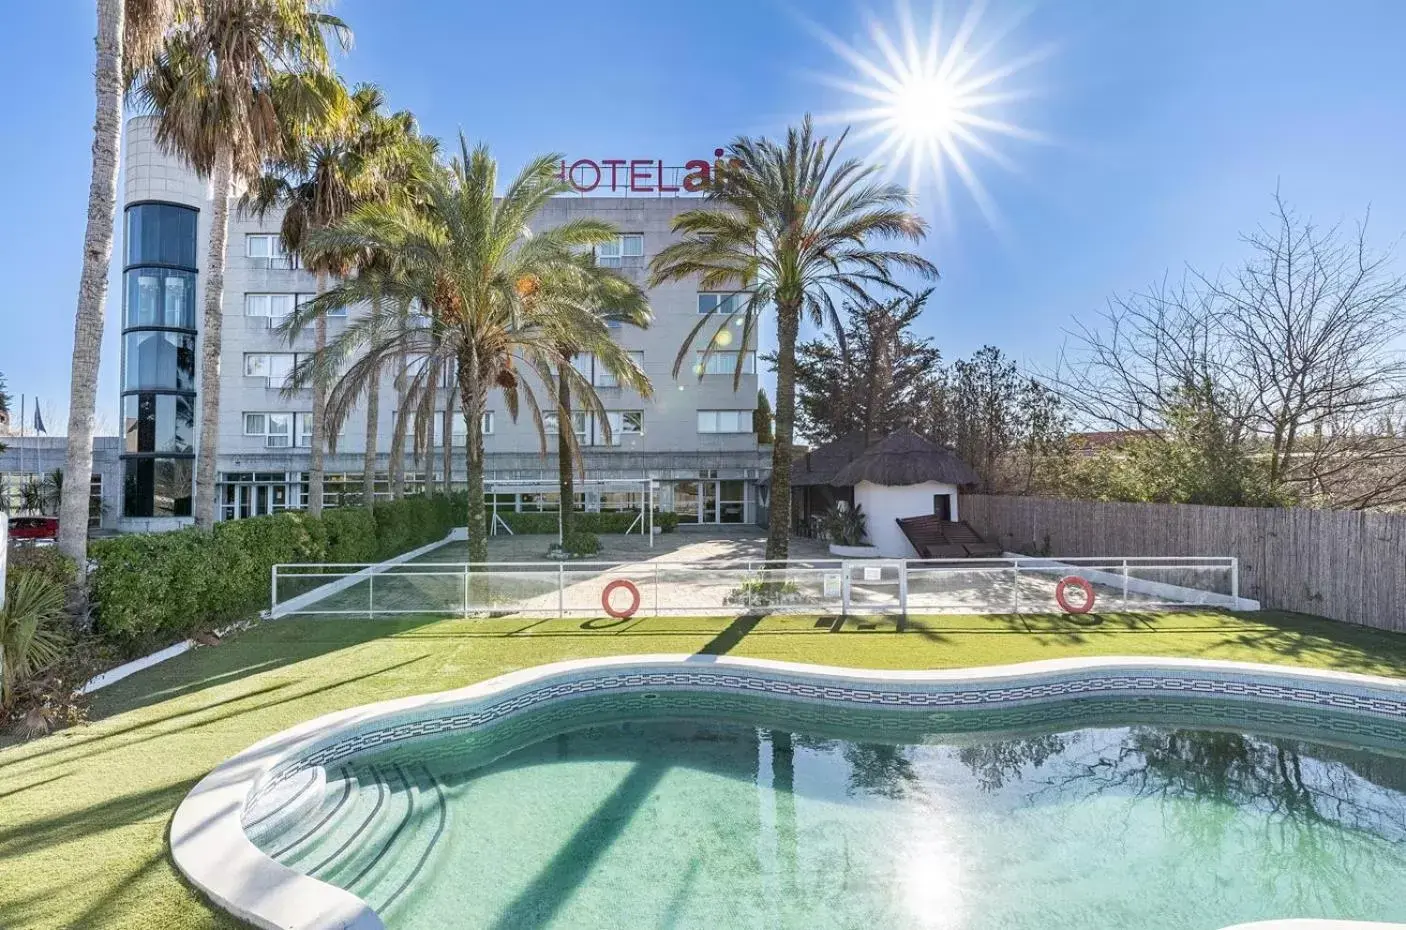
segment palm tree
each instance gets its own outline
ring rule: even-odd
[[[360,253],[306,252],[309,234],[338,222],[360,202],[386,197],[403,173],[399,167],[407,143],[415,134],[413,118],[407,111],[388,117],[381,112],[385,96],[373,85],[361,85],[351,94],[345,116],[322,132],[289,139],[285,144],[285,156],[273,161],[244,197],[241,203],[259,217],[278,206],[284,206],[280,235],[287,253],[302,256],[304,266],[315,273],[317,293],[325,291],[329,276],[342,277],[372,258]],[[320,378],[312,383],[312,424],[309,469],[309,511],[314,517],[321,514],[324,483],[324,454],[328,446],[325,412],[328,384]],[[319,314],[313,322],[316,351],[326,346],[327,315]],[[292,343],[301,330],[280,329]]]
[[[836,161],[845,135],[834,142],[815,136],[809,115],[799,128],[789,128],[784,143],[741,136],[729,146],[729,168],[714,180],[707,196],[714,208],[687,211],[676,216],[672,226],[683,238],[660,252],[651,263],[651,285],[692,278],[702,290],[743,290],[730,312],[701,317],[679,350],[674,367],[675,378],[699,333],[713,320],[721,317],[704,353],[712,353],[719,334],[740,314],[742,326],[741,348],[751,345],[761,316],[769,307],[774,308],[778,328],[777,381],[767,558],[780,561],[788,556],[790,524],[790,471],[795,409],[795,346],[802,315],[840,330],[834,298],[837,294],[867,301],[869,287],[904,291],[891,278],[894,271],[902,268],[929,280],[938,274],[931,262],[910,251],[871,248],[872,239],[899,239],[917,243],[926,235],[926,223],[911,210],[911,199],[903,187],[876,180],[877,168],[853,159]]]
[[[574,340],[574,333],[566,332],[557,347],[561,360],[557,366],[559,503],[560,529],[563,541],[573,533],[575,489],[575,475],[579,468],[584,478],[584,461],[575,438],[569,369],[575,369],[572,360],[584,351]],[[636,299],[637,288],[621,277],[600,275],[584,275],[593,291],[582,296],[582,305],[594,312],[610,327],[626,324],[646,329],[652,320],[646,305]],[[626,371],[614,369],[604,357],[596,361],[619,382],[630,374]]]
[[[63,553],[81,566],[86,562],[88,489],[92,468],[92,452],[97,388],[117,198],[118,163],[123,122],[124,80],[129,73],[145,66],[155,55],[168,26],[190,14],[190,0],[97,0],[97,24],[95,81],[96,106],[87,215],[71,365],[70,403],[65,470],[75,478],[61,504],[58,545]]]
[[[211,178],[212,205],[202,326],[201,406],[193,514],[197,525],[208,529],[214,521],[222,333],[222,303],[230,195],[236,179],[257,179],[265,161],[286,156],[288,141],[332,118],[344,96],[342,85],[330,68],[329,35],[346,47],[350,33],[342,21],[321,11],[321,0],[197,0],[201,15],[177,26],[167,38],[162,54],[136,77],[137,98],[141,108],[157,116],[156,139],[167,150],[182,156],[198,173]]]
[[[313,249],[378,252],[396,257],[391,267],[345,280],[294,315],[309,319],[323,307],[363,303],[380,294],[393,305],[355,321],[307,366],[327,373],[343,370],[348,387],[374,374],[403,353],[414,372],[405,404],[446,366],[453,367],[467,434],[468,521],[471,561],[487,561],[482,424],[490,390],[499,389],[513,418],[525,407],[547,451],[539,389],[550,411],[557,410],[556,373],[563,358],[558,348],[566,333],[622,374],[622,384],[648,391],[646,376],[611,337],[609,328],[590,303],[605,279],[619,279],[639,314],[646,305],[643,293],[614,272],[583,260],[580,253],[619,235],[612,223],[583,218],[531,235],[529,224],[551,197],[568,189],[555,173],[556,155],[534,159],[497,199],[497,164],[483,145],[471,149],[461,137],[459,154],[448,166],[424,161],[413,196],[362,206],[337,225],[312,235]],[[573,390],[604,421],[604,411],[589,382],[572,369],[567,375]]]

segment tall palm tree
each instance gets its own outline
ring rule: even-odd
[[[158,59],[136,76],[136,89],[141,108],[157,116],[156,141],[169,151],[181,155],[198,173],[211,179],[212,207],[205,282],[200,389],[201,406],[193,515],[198,526],[209,528],[214,520],[222,339],[222,304],[230,196],[235,181],[257,179],[266,160],[286,156],[288,140],[333,118],[345,93],[330,66],[329,37],[347,46],[351,34],[342,21],[322,11],[322,0],[198,0],[200,15],[172,30]]]
[[[744,291],[730,313],[701,317],[679,350],[673,369],[676,378],[697,336],[714,320],[719,321],[704,351],[709,354],[720,341],[716,337],[740,315],[742,327],[741,347],[751,346],[762,313],[773,307],[778,331],[776,402],[769,521],[766,558],[780,561],[788,556],[790,525],[790,473],[795,407],[795,346],[802,316],[841,331],[834,300],[837,295],[867,301],[869,288],[905,291],[891,277],[899,268],[929,279],[937,277],[936,266],[913,252],[872,247],[874,238],[921,242],[927,225],[914,211],[906,189],[876,179],[877,168],[853,159],[838,161],[845,135],[833,142],[815,135],[809,115],[799,128],[790,128],[783,143],[741,136],[728,147],[729,168],[716,178],[707,195],[714,208],[685,211],[674,218],[673,227],[683,238],[660,252],[651,263],[651,285],[686,279],[695,280],[701,289]]]
[[[567,369],[574,369],[573,360],[585,350],[575,342],[575,333],[565,331],[557,347],[561,360],[557,366],[559,506],[561,535],[564,541],[573,531],[575,490],[575,477],[578,470],[584,475],[584,460],[575,437],[571,396],[571,378]],[[591,290],[581,296],[582,305],[598,315],[610,328],[625,324],[646,329],[653,320],[646,305],[636,299],[637,289],[622,277],[601,275],[582,275]],[[610,361],[603,357],[596,362],[619,382],[628,378],[629,372],[611,367]],[[583,256],[582,261],[590,261],[590,256]]]
[[[326,126],[325,131],[291,137],[284,145],[285,155],[270,162],[267,171],[250,187],[241,204],[260,217],[276,207],[284,207],[280,233],[286,252],[301,256],[304,266],[315,273],[317,294],[324,292],[329,277],[345,276],[371,257],[358,253],[334,253],[325,249],[311,255],[306,249],[310,234],[337,222],[361,202],[387,197],[403,173],[398,164],[415,132],[413,118],[407,111],[388,117],[381,112],[385,96],[373,85],[360,85],[350,96],[342,118]],[[316,517],[321,514],[324,485],[324,455],[329,445],[325,417],[328,383],[321,379],[313,381],[309,471],[309,512]],[[313,322],[316,351],[326,346],[327,315],[319,314]],[[283,329],[283,333],[293,343],[301,331]]]
[[[534,159],[497,198],[497,164],[484,146],[472,148],[461,137],[459,154],[449,165],[425,164],[414,197],[360,207],[342,222],[312,236],[315,249],[377,251],[397,257],[391,269],[346,279],[297,313],[309,319],[320,307],[361,303],[380,292],[395,306],[355,321],[309,364],[324,371],[344,371],[348,384],[368,376],[402,353],[418,367],[418,378],[430,377],[438,366],[453,365],[467,434],[468,521],[471,561],[487,561],[482,423],[490,390],[499,390],[512,417],[525,407],[547,451],[539,390],[550,412],[557,409],[556,382],[563,333],[574,332],[577,344],[623,374],[622,384],[648,391],[646,376],[611,337],[609,328],[588,303],[595,281],[621,276],[582,260],[580,251],[612,240],[619,233],[610,222],[581,218],[532,235],[528,225],[553,195],[566,192],[568,186],[555,175],[556,155]],[[604,411],[589,382],[573,370],[568,375],[573,391],[604,421]],[[642,291],[624,281],[639,312],[647,305]],[[420,313],[404,312],[414,303]]]
[[[124,82],[128,75],[152,61],[169,26],[191,14],[191,0],[97,0],[97,24],[95,82],[96,106],[87,215],[71,365],[70,404],[65,471],[73,477],[61,502],[58,544],[62,552],[81,566],[86,561],[88,488],[91,476],[96,397],[117,197],[118,164],[123,122]]]

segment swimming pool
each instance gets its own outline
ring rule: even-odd
[[[248,776],[238,827],[275,876],[308,876],[365,905],[355,919],[402,930],[452,926],[497,928],[696,927],[1089,928],[1214,928],[1291,916],[1406,922],[1406,695],[1377,680],[1296,675],[1260,667],[1136,660],[1069,667],[901,676],[724,660],[655,659],[517,676],[471,699],[442,696],[408,709],[353,712],[332,731],[290,736]]]

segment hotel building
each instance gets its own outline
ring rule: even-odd
[[[211,203],[208,183],[157,145],[150,117],[135,117],[127,123],[124,157],[124,199],[117,254],[122,258],[121,470],[123,530],[154,530],[189,522],[199,433],[201,333]],[[676,379],[671,372],[677,352],[702,313],[714,313],[730,299],[683,282],[648,290],[655,323],[646,330],[621,326],[617,339],[636,356],[654,386],[651,398],[618,386],[586,356],[575,363],[595,384],[611,426],[610,442],[593,416],[577,411],[573,426],[582,440],[587,479],[654,479],[656,507],[679,514],[683,524],[757,522],[756,486],[769,461],[769,448],[758,447],[752,421],[758,389],[754,349],[716,352],[700,376],[697,352]],[[231,208],[224,283],[218,450],[217,519],[235,519],[306,506],[311,391],[285,398],[282,381],[298,357],[314,349],[310,331],[290,343],[274,330],[282,318],[315,291],[314,277],[281,249],[277,212],[256,219]],[[650,258],[672,241],[671,219],[701,201],[681,196],[568,196],[556,197],[535,221],[543,229],[584,215],[609,220],[622,232],[617,243],[598,250],[597,257],[643,285]],[[504,482],[541,480],[544,487],[497,498],[499,508],[556,510],[556,499],[544,486],[556,481],[555,435],[544,457],[537,431],[525,416],[514,423],[496,392],[490,395],[485,440],[487,478]],[[360,496],[366,420],[364,408],[351,414],[326,461],[326,506]],[[389,371],[380,388],[377,494],[389,497],[389,457],[395,390]],[[442,431],[436,430],[435,451],[417,464],[408,453],[405,468],[411,490],[422,484],[428,469],[442,482]],[[624,506],[625,500],[589,484],[578,505],[590,509]],[[452,484],[464,484],[462,416],[454,435]],[[358,312],[355,307],[329,319],[329,340]],[[734,391],[733,365],[740,364],[745,372]]]

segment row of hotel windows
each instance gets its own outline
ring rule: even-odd
[[[245,235],[245,255],[255,266],[273,269],[293,270],[301,268],[299,256],[285,251],[280,233],[256,233]],[[604,267],[621,268],[624,259],[640,258],[644,256],[643,234],[621,234],[612,242],[603,243],[595,248],[596,263]]]
[[[129,296],[129,326],[158,325],[194,327],[194,277],[184,281],[184,273],[163,273],[165,276],[143,273],[132,278],[140,292]],[[286,319],[296,308],[315,297],[310,293],[278,292],[245,293],[245,315],[251,317],[266,317],[276,321]],[[745,310],[746,292],[701,292],[697,294],[697,312],[704,315],[740,313]],[[328,317],[346,317],[346,309],[342,307],[329,312]]]
[[[310,413],[268,411],[264,412],[244,412],[243,417],[243,435],[262,438],[266,448],[291,448],[295,445],[306,448],[311,444],[312,418]],[[576,411],[572,413],[573,431],[589,445],[620,445],[626,436],[641,436],[644,432],[644,411],[640,410],[605,411],[610,434],[608,442],[603,424],[599,423],[597,416],[583,411]],[[749,433],[753,431],[752,410],[698,410],[697,415],[697,429],[699,433]],[[560,429],[556,413],[543,413],[543,426],[546,433],[554,436]],[[466,429],[462,414],[456,414],[452,437],[456,442],[466,439]],[[493,410],[483,414],[483,435],[494,434],[495,419]],[[435,418],[433,445],[443,445],[442,416]],[[183,449],[189,450],[188,438]]]
[[[312,415],[308,412],[263,412],[244,412],[243,417],[243,435],[251,437],[262,437],[266,448],[289,448],[293,446],[293,436],[297,437],[296,446],[309,447],[311,443]],[[463,415],[456,413],[452,436],[456,440],[461,441],[465,439],[467,432]],[[483,435],[491,435],[494,431],[494,411],[486,411],[483,417]],[[437,415],[434,424],[433,444],[439,445],[443,442],[442,416]]]
[[[282,386],[298,362],[307,356],[301,353],[246,353],[244,357],[244,376],[266,378],[271,386]],[[694,373],[705,375],[733,375],[740,357],[738,352],[716,352],[706,356],[702,350],[695,354]],[[577,357],[572,363],[579,373],[595,387],[611,388],[620,386],[616,376],[587,353]],[[756,352],[740,353],[744,374],[754,374],[756,370]],[[636,364],[643,367],[644,351],[630,351],[629,354]],[[439,386],[448,389],[451,372],[446,371]],[[193,362],[189,376],[193,380]]]
[[[295,253],[291,254],[284,249],[281,235],[276,233],[253,233],[245,236],[245,255],[255,266],[273,269],[292,270],[301,268],[299,256]],[[644,256],[644,238],[642,234],[630,233],[620,235],[612,242],[603,243],[595,248],[596,261],[600,266],[617,268],[622,267],[624,259],[640,258]]]
[[[291,315],[295,309],[316,297],[310,293],[245,293],[245,315],[251,317],[266,317],[273,321],[280,321]],[[327,317],[346,317],[346,311],[344,306],[327,312]]]
[[[246,256],[259,266],[274,269],[296,269],[300,267],[298,255],[285,252],[281,238],[278,234],[259,233],[246,235]],[[596,247],[596,262],[603,267],[621,268],[626,259],[644,258],[644,238],[642,234],[629,233],[618,236],[616,240]],[[698,312],[702,314],[737,312],[741,310],[746,294],[739,292],[705,292],[698,294]],[[292,303],[282,312],[258,311],[250,310],[246,301],[246,314],[252,316],[285,317],[292,309]],[[279,297],[298,298],[298,303],[312,295],[247,295],[255,297]]]

